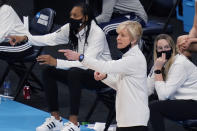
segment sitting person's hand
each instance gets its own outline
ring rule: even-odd
[[[74,51],[67,49],[62,49],[57,51],[65,54],[63,55],[66,56],[67,59],[70,60],[79,60],[79,58],[80,54]]]
[[[103,74],[95,71],[94,74],[94,79],[98,81],[101,80],[105,79],[107,76],[106,74]]]
[[[188,50],[188,49],[191,44],[191,43],[190,39],[188,35],[181,35],[183,36],[179,36],[177,39],[177,45],[178,51],[179,53],[183,53],[184,51]]]
[[[165,64],[167,60],[166,59],[166,54],[164,53],[162,53],[162,56],[156,59],[156,61],[154,67],[155,70],[161,70],[164,65]]]
[[[49,55],[41,55],[37,57],[37,61],[42,65],[44,64],[52,66],[57,66],[57,60],[51,56]]]
[[[26,36],[8,36],[7,38],[9,39],[9,43],[14,46],[15,45],[18,43],[25,42],[29,41],[28,40],[28,37]]]

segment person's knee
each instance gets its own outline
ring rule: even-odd
[[[74,67],[72,69],[71,67],[68,74],[69,78],[70,79],[74,79],[78,78],[82,75],[83,69],[78,68]]]
[[[159,106],[157,101],[154,101],[149,104],[150,112],[156,112],[158,110],[158,106]]]
[[[48,66],[44,68],[42,72],[43,79],[44,78],[45,78],[53,75],[55,70],[56,70],[56,68],[49,66]]]
[[[84,78],[83,78],[85,74],[85,72],[84,74],[85,70],[78,68],[71,68],[68,73],[68,86],[71,87],[70,90],[72,92],[80,91],[81,87],[83,86],[83,82]]]

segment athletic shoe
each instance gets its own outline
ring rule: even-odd
[[[46,120],[43,124],[36,128],[36,131],[60,131],[63,127],[63,123],[62,119],[58,120],[56,120],[54,116],[50,116],[52,117],[46,118]]]
[[[63,129],[60,131],[80,131],[80,126],[78,122],[78,126],[77,126],[71,122],[67,122],[66,124],[65,122]]]

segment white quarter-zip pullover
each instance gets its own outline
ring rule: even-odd
[[[107,60],[111,60],[111,58],[107,42],[104,32],[101,29],[93,20],[91,23],[91,27],[87,41],[88,43],[88,45],[85,44],[85,32],[87,27],[83,29],[77,34],[78,40],[78,49],[77,51],[82,54],[83,53],[88,56],[98,59]],[[57,31],[53,33],[42,36],[28,36],[29,40],[29,41],[32,45],[41,46],[53,46],[63,44],[68,44],[69,40],[69,24],[67,24],[65,25]],[[81,68],[86,69],[79,61],[74,61],[62,60],[58,59],[57,62],[57,68],[63,69],[67,69],[73,67],[77,67]]]
[[[26,43],[22,45],[10,46],[1,45],[1,43],[5,42],[6,37],[9,36],[16,35],[20,36],[29,35],[29,33],[27,29],[24,26],[22,22],[16,13],[11,6],[5,4],[0,7],[0,51],[9,52],[20,52],[32,47],[29,43]],[[8,42],[7,40],[6,42]]]
[[[86,56],[82,62],[84,65],[91,69],[95,70],[99,72],[108,74],[107,78],[103,81],[104,83],[113,88],[117,91],[116,100],[116,118],[118,127],[144,126],[148,126],[147,125],[149,118],[148,98],[147,83],[146,78],[147,80],[146,71],[147,71],[146,66],[146,61],[144,56],[137,45],[136,45],[123,55],[122,59],[109,61],[99,61],[93,58]]]
[[[171,66],[169,70],[167,80],[165,81],[155,81],[154,79],[154,75],[151,70],[151,72],[148,77],[147,84],[148,82],[149,95],[153,93],[154,89],[156,89],[156,91],[160,100],[173,99],[171,100],[178,99],[187,100],[191,99],[193,100],[197,100],[197,67],[185,56],[181,54],[177,54],[175,57],[175,61],[174,62]]]

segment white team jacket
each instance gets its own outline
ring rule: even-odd
[[[111,60],[110,52],[108,46],[104,32],[103,32],[97,24],[93,21],[91,23],[91,28],[90,30],[88,40],[87,38],[88,45],[84,45],[85,41],[85,33],[86,27],[77,34],[78,40],[78,51],[79,53],[83,53],[83,49],[85,50],[84,54],[91,57],[98,59],[107,60]],[[56,32],[42,36],[31,36],[33,35],[28,36],[29,40],[29,41],[32,45],[41,46],[53,46],[63,44],[67,44],[69,40],[69,24],[66,24],[58,30]],[[71,67],[77,67],[81,68],[86,69],[79,61],[74,61],[62,60],[58,59],[57,62],[57,68],[63,69],[67,69]]]
[[[147,123],[149,119],[148,96],[146,71],[147,71],[146,65],[146,61],[144,56],[137,45],[136,45],[123,55],[122,59],[114,61],[115,60],[109,61],[99,61],[93,58],[86,56],[85,56],[83,61],[82,62],[84,65],[91,69],[93,69],[99,72],[108,74],[108,76],[103,82],[113,88],[117,91],[116,100],[116,118],[118,127],[143,126],[141,125],[147,126]]]

